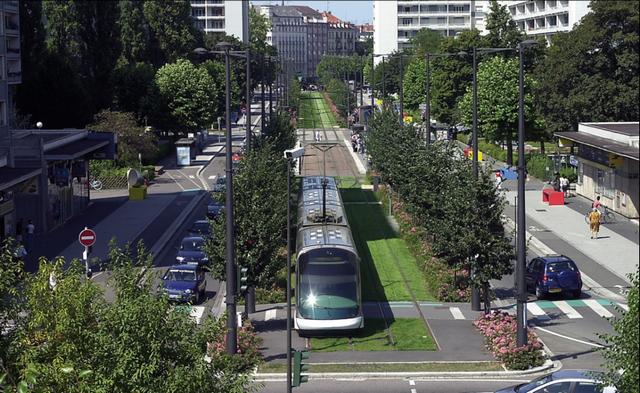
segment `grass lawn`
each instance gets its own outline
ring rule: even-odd
[[[366,319],[363,331],[351,338],[341,337],[311,338],[312,351],[323,352],[346,351],[388,351],[421,350],[432,351],[437,349],[435,342],[430,332],[427,331],[423,320],[417,318],[413,319],[397,319],[389,321],[391,333],[393,337],[393,344],[387,333],[383,319]]]
[[[434,296],[427,292],[423,276],[408,248],[388,224],[380,204],[353,204],[353,202],[376,202],[373,191],[348,188],[341,191],[352,233],[361,258],[362,294],[364,301],[408,301],[412,299],[402,275],[407,279],[409,285],[418,300],[435,300]]]
[[[326,103],[320,92],[308,92],[301,95],[300,103],[299,128],[331,128],[338,125],[336,120]]]
[[[499,362],[487,361],[481,362],[430,362],[420,363],[416,362],[408,363],[375,363],[341,364],[332,363],[324,364],[309,364],[309,373],[346,373],[369,372],[469,372],[492,371],[505,371]],[[265,363],[259,367],[258,373],[286,373],[286,363]]]

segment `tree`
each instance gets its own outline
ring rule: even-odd
[[[478,67],[477,82],[478,126],[481,134],[490,141],[501,143],[506,140],[507,148],[507,164],[513,166],[512,141],[517,139],[519,94],[518,85],[518,60],[513,58],[507,59],[499,56],[495,56],[483,61]],[[525,130],[533,130],[540,127],[533,104],[533,98],[530,92],[535,83],[531,76],[525,74]],[[472,91],[470,86],[459,104],[459,110],[465,124],[471,124],[472,114]],[[535,135],[530,133],[528,137]]]
[[[275,55],[274,49],[272,46],[267,44],[267,34],[271,27],[269,19],[263,15],[254,7],[250,7],[249,14],[250,43],[252,53],[256,54],[271,55]]]
[[[406,69],[403,82],[404,94],[404,104],[407,109],[418,109],[419,105],[425,102],[426,97],[425,93],[426,75],[425,59],[417,57],[413,59]]]
[[[122,47],[121,57],[125,59],[128,63],[134,63],[148,61],[150,60],[148,46],[150,42],[149,31],[149,27],[144,17],[143,8],[143,1],[139,0],[122,0],[119,2],[120,8],[120,17],[118,23],[120,30],[120,40]]]
[[[427,53],[436,53],[438,50],[443,39],[442,34],[434,30],[426,28],[421,28],[416,34],[410,41],[412,49],[412,53],[418,58],[424,58]]]
[[[76,259],[65,269],[65,259],[41,262],[37,274],[26,279],[23,291],[24,299],[20,304],[20,316],[14,320],[15,326],[8,336],[3,333],[0,339],[9,338],[8,345],[0,350],[0,365],[4,366],[0,373],[13,388],[26,378],[30,387],[44,387],[36,390],[77,393],[84,392],[123,392],[143,391],[166,392],[170,391],[193,392],[241,392],[254,389],[248,372],[258,364],[255,355],[257,341],[251,339],[250,358],[243,353],[233,357],[217,354],[215,362],[207,363],[205,355],[214,355],[213,349],[224,345],[220,333],[224,328],[224,319],[214,320],[208,317],[201,326],[194,324],[187,313],[178,311],[165,296],[158,294],[149,254],[139,245],[136,259],[132,258],[128,249],[113,248],[110,253],[110,285],[113,289],[115,298],[107,302],[102,289],[94,281],[83,279],[83,267]],[[33,370],[33,377],[27,378],[27,370]]]
[[[608,384],[612,384],[621,392],[637,392],[639,384],[638,361],[639,336],[638,327],[639,322],[638,311],[640,306],[638,302],[639,282],[639,276],[637,272],[628,276],[631,286],[627,295],[628,312],[620,309],[621,316],[610,320],[616,335],[602,334],[599,336],[606,341],[607,346],[601,349],[605,361],[604,366],[606,371],[604,381]]]
[[[355,45],[355,49],[356,55],[360,56],[361,57],[369,57],[373,52],[373,37],[369,37],[362,41],[356,41]]]
[[[536,77],[540,82],[536,92],[538,104],[550,131],[554,132],[576,130],[579,122],[600,121],[636,121],[640,115],[638,105],[640,87],[639,70],[640,57],[638,44],[639,14],[639,6],[637,2],[616,1],[601,1],[597,0],[590,3],[591,10],[572,31],[554,36],[551,44],[536,70]]]
[[[158,152],[157,142],[157,138],[153,132],[146,131],[144,127],[139,126],[134,113],[125,112],[109,111],[105,110],[98,113],[95,117],[93,123],[87,126],[88,130],[99,132],[109,132],[116,133],[118,142],[117,146],[118,150],[118,163],[122,166],[138,166],[138,154],[141,154],[142,158],[152,158]]]
[[[214,91],[215,83],[205,68],[195,66],[187,60],[179,59],[176,63],[168,64],[159,69],[154,80],[159,93],[166,107],[169,117],[167,127],[173,127],[182,131],[196,131],[204,128],[212,122],[213,104],[216,97]]]
[[[189,57],[192,51],[196,47],[197,43],[202,42],[201,32],[195,29],[191,17],[191,9],[190,2],[186,0],[177,0],[169,2],[161,2],[145,0],[143,6],[143,11],[144,17],[148,24],[150,29],[150,37],[152,45],[156,43],[161,52],[153,56],[153,61],[156,66],[160,66],[167,62],[172,63],[180,58]]]
[[[143,118],[142,109],[143,101],[154,83],[155,71],[152,65],[148,63],[128,63],[122,60],[113,71],[112,82],[114,94],[113,95],[113,105],[116,110],[135,113],[139,118]]]
[[[515,48],[522,39],[524,34],[518,29],[517,25],[510,15],[506,5],[499,4],[497,0],[491,0],[489,6],[489,12],[486,17],[485,28],[488,32],[486,38],[486,42],[489,47],[500,48]]]

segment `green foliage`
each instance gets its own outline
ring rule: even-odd
[[[260,342],[249,326],[240,331],[240,347],[244,353],[233,357],[219,357],[216,362],[206,362],[205,355],[211,356],[213,349],[222,342],[221,333],[225,331],[224,319],[214,320],[206,319],[201,326],[195,325],[186,312],[178,312],[165,296],[157,294],[155,273],[151,272],[151,256],[139,245],[136,259],[132,258],[129,249],[112,248],[110,254],[110,284],[114,298],[108,302],[101,287],[93,281],[84,279],[83,266],[76,260],[67,265],[63,259],[52,261],[42,260],[37,273],[24,279],[24,289],[16,295],[25,297],[17,305],[20,312],[13,320],[15,324],[12,330],[0,336],[0,340],[6,340],[0,348],[0,364],[5,372],[4,383],[21,391],[38,387],[43,391],[79,393],[83,392],[202,392],[241,392],[254,390],[248,372],[260,362],[258,349]],[[0,257],[0,277],[4,278],[9,260],[3,253]]]
[[[567,178],[571,184],[577,182],[577,176],[578,178],[576,171],[573,167],[564,167],[560,169],[560,175]]]
[[[139,166],[138,154],[145,158],[154,157],[158,150],[157,145],[157,138],[154,133],[145,131],[144,127],[139,126],[133,113],[109,111],[104,110],[96,115],[92,124],[88,125],[88,129],[97,132],[107,132],[116,133],[118,142],[118,158],[117,162],[119,166]]]
[[[437,51],[443,39],[443,37],[441,33],[437,31],[426,28],[421,28],[416,34],[410,41],[412,49],[412,51],[416,58],[424,58],[427,53],[433,54]]]
[[[526,165],[527,171],[530,175],[535,177],[541,180],[547,180],[551,179],[553,167],[553,163],[551,159],[545,155],[539,154],[535,154],[530,156],[526,158]]]
[[[359,80],[360,73],[362,72],[365,63],[364,59],[358,56],[342,57],[344,56],[323,56],[317,67],[317,73],[321,82],[326,88],[328,84],[332,79],[345,80]]]
[[[151,64],[147,63],[120,63],[114,70],[112,78],[114,95],[113,100],[114,107],[123,112],[134,112],[139,119],[143,116],[142,111],[142,105],[146,96],[152,87],[154,82],[155,70]]]
[[[508,150],[507,164],[512,165],[511,142],[517,139],[519,94],[518,87],[518,60],[513,58],[508,59],[498,56],[494,56],[480,63],[477,76],[478,80],[477,85],[478,125],[479,131],[488,141],[495,142],[506,141]],[[540,125],[534,108],[532,93],[527,93],[524,98],[525,130],[531,131]],[[471,124],[472,114],[472,90],[470,86],[458,106],[460,113],[465,124]],[[530,76],[525,75],[525,91],[530,90],[536,83]],[[524,137],[531,138],[531,132]]]
[[[369,57],[373,52],[373,37],[368,37],[370,38],[367,38],[363,41],[356,41],[355,46],[355,51],[358,56],[365,57]]]
[[[486,39],[487,46],[495,48],[514,48],[521,41],[524,34],[519,30],[506,5],[499,4],[497,0],[491,0],[489,6],[489,12],[486,17],[485,27],[488,32]]]
[[[639,72],[640,52],[638,41],[639,19],[639,3],[632,1],[607,1],[597,0],[590,3],[590,11],[570,32],[554,35],[551,45],[536,69],[536,77],[540,82],[537,91],[537,102],[551,132],[568,131],[576,130],[579,122],[600,121],[637,121],[640,116],[638,106],[640,86]]]
[[[606,372],[604,381],[613,385],[621,392],[637,392],[640,385],[638,366],[639,333],[638,328],[639,322],[638,311],[640,307],[638,300],[639,276],[637,271],[628,277],[631,284],[627,297],[628,312],[620,309],[621,316],[610,320],[616,335],[603,334],[599,336],[608,344],[601,351],[605,360],[604,367]]]
[[[269,19],[263,15],[254,7],[249,7],[249,24],[251,48],[252,54],[266,54],[275,55],[273,47],[267,44],[267,34],[271,27]]]
[[[376,95],[380,97],[383,91],[387,95],[398,93],[401,79],[403,76],[407,65],[401,66],[401,55],[398,53],[393,53],[392,55],[384,57],[384,61],[381,61],[375,66],[373,76],[371,77],[373,82],[373,87],[376,91]],[[404,63],[408,62],[405,58]]]
[[[415,58],[407,67],[404,77],[403,83],[404,93],[404,104],[407,109],[412,110],[418,109],[419,105],[425,103],[426,97],[425,93],[426,77],[425,58]]]
[[[169,116],[168,123],[179,130],[197,131],[204,128],[212,122],[213,103],[216,96],[214,90],[216,86],[213,79],[205,68],[195,66],[187,60],[179,59],[176,63],[168,64],[159,69],[156,74],[155,81],[160,95],[165,105]]]
[[[191,16],[191,6],[189,0],[177,0],[165,3],[154,1],[144,1],[143,6],[143,15],[149,27],[152,41],[155,41],[162,52],[162,61],[154,59],[154,63],[158,66],[166,62],[171,63],[175,62],[181,58],[188,57],[196,46],[202,39],[198,30],[194,27]]]
[[[348,101],[347,95],[350,94],[347,85],[343,81],[336,79],[331,79],[325,86],[325,90],[327,91],[330,98],[339,113],[345,118],[348,111],[347,105]],[[351,98],[350,106],[354,105],[353,104],[353,100]]]
[[[143,11],[143,1],[130,1],[126,0],[119,2],[120,10],[120,15],[118,23],[120,30],[120,40],[122,47],[121,57],[129,63],[133,64],[150,60],[150,55],[148,45],[150,38],[149,27],[145,19]]]
[[[300,83],[297,78],[293,78],[289,83],[289,107],[293,108],[297,110],[299,109],[301,93],[302,88]]]

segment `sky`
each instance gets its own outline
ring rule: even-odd
[[[320,11],[324,11],[328,9],[330,11],[339,18],[345,21],[357,24],[372,23],[373,11],[373,0],[361,0],[357,1],[351,0],[347,0],[339,1],[335,0],[331,1],[307,1],[303,0],[295,1],[290,1],[284,1],[285,5],[305,5]],[[259,5],[281,5],[283,0],[252,0],[250,4]]]

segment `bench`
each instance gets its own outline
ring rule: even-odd
[[[547,203],[551,206],[552,205],[564,205],[564,194],[560,191],[556,191],[551,188],[547,188],[542,190],[542,201]]]

